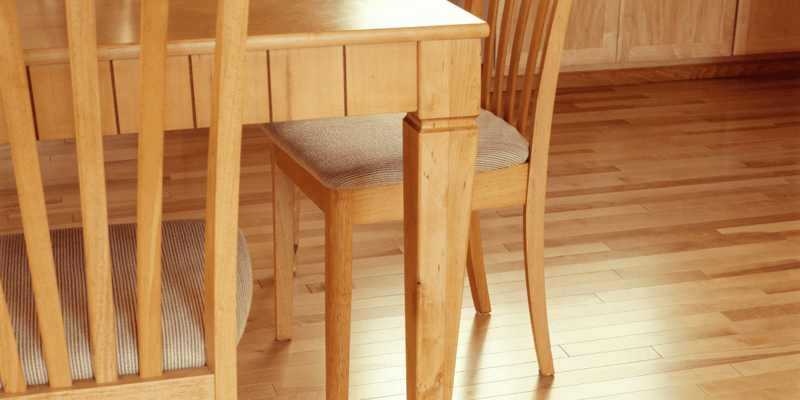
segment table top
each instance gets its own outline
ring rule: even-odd
[[[248,50],[258,50],[431,40],[447,40],[488,36],[488,26],[479,19],[445,0],[251,0],[248,33]],[[22,33],[22,40],[27,64],[40,64],[66,60],[67,39],[64,0],[16,0],[17,11]],[[136,0],[95,0],[99,59],[134,58],[138,57],[139,19],[140,2]],[[169,55],[213,53],[213,42],[216,19],[216,0],[170,0]]]

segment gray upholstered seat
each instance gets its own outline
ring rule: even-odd
[[[162,273],[163,369],[169,370],[204,366],[206,361],[203,336],[204,220],[164,221],[162,232]],[[86,297],[82,228],[51,231],[51,235],[73,380],[91,379],[93,375]],[[27,385],[45,384],[48,380],[42,350],[23,234],[0,236],[0,277],[7,298]],[[138,374],[138,358],[135,317],[136,297],[136,224],[109,226],[110,235],[119,375]],[[237,340],[241,338],[250,308],[252,296],[252,274],[249,255],[244,237],[239,231],[238,244],[237,296]]]
[[[390,114],[374,116],[365,116],[264,124],[269,136],[274,142],[327,187],[340,190],[361,187],[390,185],[402,183],[402,120],[405,114]],[[529,151],[527,143],[514,127],[487,111],[482,109],[477,121],[480,133],[476,172],[481,172],[509,167],[523,163],[528,159]]]

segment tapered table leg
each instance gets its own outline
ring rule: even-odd
[[[407,391],[408,399],[451,399],[461,304],[462,298],[478,133],[475,119],[479,112],[480,76],[480,40],[420,42],[418,57],[419,111],[408,115],[404,121],[404,186]]]

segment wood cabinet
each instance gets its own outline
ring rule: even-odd
[[[673,66],[725,62],[729,56],[767,53],[800,52],[800,0],[573,0],[562,60],[563,71],[589,71],[661,66]],[[527,55],[523,54],[519,73],[524,72]],[[462,7],[466,0],[448,0]],[[528,34],[532,28],[534,14],[529,19]],[[532,13],[536,12],[538,0],[533,0]],[[486,15],[490,0],[483,0]],[[500,0],[499,9],[503,9],[507,0]],[[522,0],[513,0],[518,7]]]
[[[796,0],[739,0],[734,55],[740,55],[795,51],[800,51],[800,1]]]
[[[669,60],[731,56],[732,52],[733,37],[736,14],[736,0],[622,0],[620,14],[620,28],[618,54],[618,62],[627,62]]]
[[[620,0],[573,0],[562,60],[562,65],[602,64],[615,62],[617,57],[617,40],[619,24],[619,10]],[[534,0],[527,28],[529,36],[535,19],[538,1]],[[460,7],[464,7],[465,0],[448,0]],[[523,52],[520,73],[524,72],[524,62],[527,58],[527,53]],[[484,0],[485,16],[488,12],[489,0]],[[500,0],[499,9],[501,13],[504,8],[505,0]],[[520,7],[521,1],[516,0],[516,7]]]
[[[620,0],[574,0],[570,15],[570,19],[566,36],[562,61],[564,65],[590,64],[597,63],[613,63],[617,57],[617,41],[619,26],[619,20]]]
[[[572,5],[562,58],[562,65],[602,64],[615,62],[617,55],[617,43],[620,0],[574,0]],[[528,21],[528,38],[533,28],[538,1],[534,1]],[[503,10],[505,1],[501,1],[499,10]],[[522,59],[527,61],[527,53],[523,52]],[[517,1],[517,8],[522,1]]]

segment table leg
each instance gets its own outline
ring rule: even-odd
[[[464,276],[478,132],[475,120],[478,113],[480,41],[476,40],[422,42],[419,46],[419,111],[408,115],[404,121],[404,173],[405,257],[407,392],[409,399],[451,399]]]

